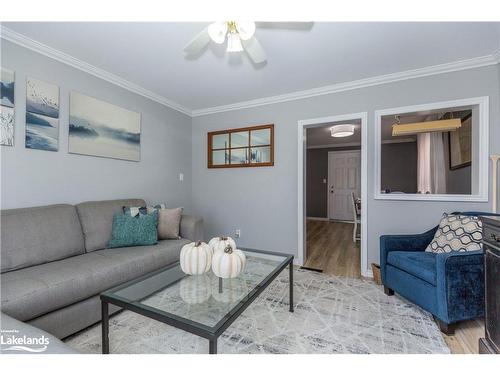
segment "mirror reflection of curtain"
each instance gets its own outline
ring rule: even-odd
[[[446,167],[444,151],[443,137],[441,132],[433,132],[431,133],[422,133],[417,135],[418,160],[417,161],[417,189],[419,193],[426,194],[446,194],[446,177],[445,175]]]

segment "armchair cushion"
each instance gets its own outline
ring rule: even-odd
[[[395,267],[421,279],[435,286],[436,284],[436,254],[428,252],[416,251],[394,251],[389,253],[387,259],[387,263]]]

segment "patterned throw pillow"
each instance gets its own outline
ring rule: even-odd
[[[152,245],[157,244],[157,233],[158,213],[156,212],[150,214],[142,215],[135,217],[125,214],[118,213],[114,214],[111,238],[108,244],[108,248],[135,246]]]
[[[164,209],[166,208],[166,204],[162,203],[163,204],[158,204],[154,206],[136,207],[133,206],[129,207],[125,207],[124,205],[123,210],[124,214],[129,215],[133,217],[138,217],[142,215],[150,214],[159,210],[160,209]]]
[[[482,221],[476,216],[472,216],[449,214],[444,213],[433,240],[424,251],[438,253],[446,253],[454,251],[464,252],[481,250],[482,230]]]

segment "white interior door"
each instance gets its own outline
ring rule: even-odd
[[[352,195],[353,191],[358,198],[360,196],[361,176],[361,159],[360,150],[354,151],[334,151],[328,153],[328,211],[329,219],[347,221],[353,221]]]

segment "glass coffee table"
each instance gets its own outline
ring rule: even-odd
[[[109,312],[108,305],[112,304],[199,336],[209,340],[209,354],[217,354],[217,339],[288,265],[289,269],[289,311],[293,313],[293,255],[243,248],[247,258],[245,269],[237,278],[223,279],[216,277],[211,270],[205,274],[193,276],[185,274],[177,263],[111,289],[100,295],[102,312],[102,353],[109,354]]]

